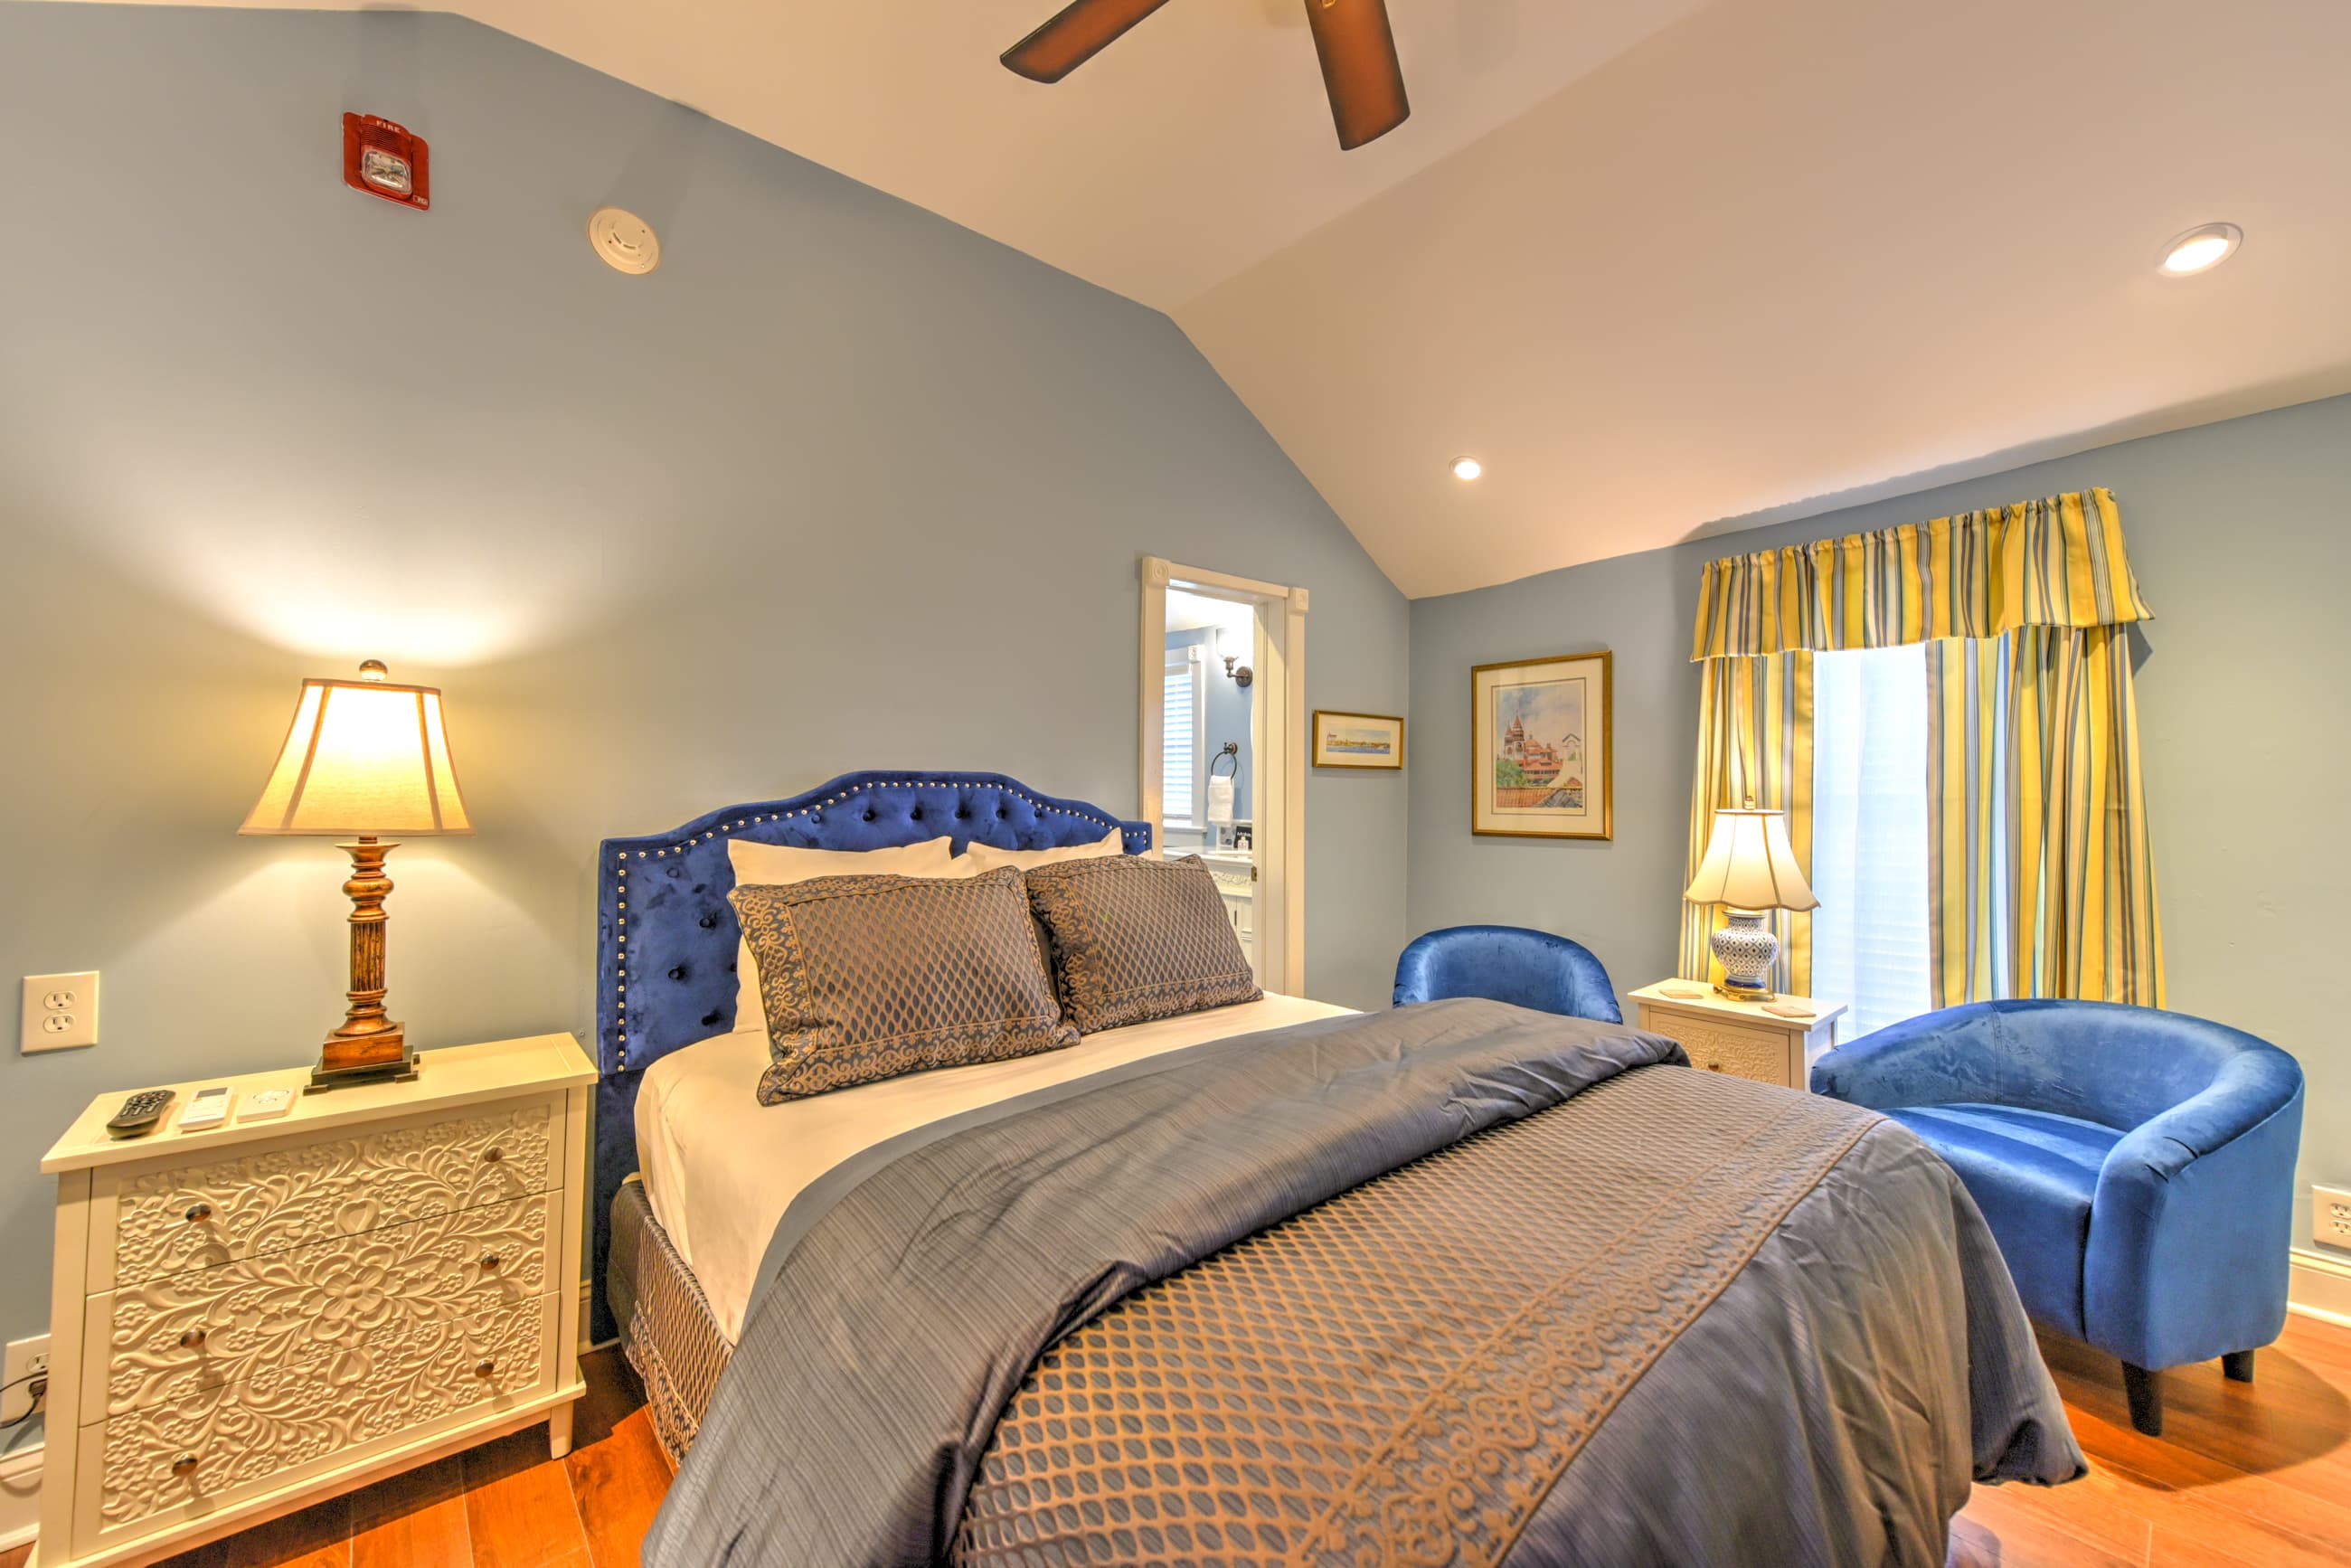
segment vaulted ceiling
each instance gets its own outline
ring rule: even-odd
[[[1416,112],[1398,131],[1350,154],[1336,148],[1299,0],[1176,0],[1056,88],[1014,78],[995,58],[1060,1],[461,0],[455,9],[712,115],[1173,315],[1407,594],[1448,592],[1718,530],[1829,495],[1883,489],[2351,388],[2351,8],[2335,0],[1972,0],[1965,5],[1834,0],[1389,0]],[[2242,225],[2241,253],[2207,277],[2168,280],[2154,267],[2162,241],[2215,219]],[[1447,471],[1465,453],[1487,465],[1474,486]]]

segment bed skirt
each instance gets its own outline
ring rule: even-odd
[[[641,1181],[632,1175],[621,1186],[611,1206],[611,1248],[604,1286],[609,1305],[618,1322],[624,1353],[644,1385],[649,1413],[656,1437],[674,1468],[689,1449],[732,1353],[694,1275],[653,1213]]]

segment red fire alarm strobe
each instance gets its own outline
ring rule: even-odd
[[[404,127],[374,116],[347,112],[343,117],[343,173],[349,187],[418,210],[429,209],[428,146],[424,140],[409,132]]]

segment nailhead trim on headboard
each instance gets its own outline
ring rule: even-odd
[[[999,774],[850,774],[796,799],[712,813],[719,820],[710,827],[711,816],[652,840],[606,841],[611,868],[611,978],[610,1028],[612,1047],[605,1071],[625,1071],[632,1066],[626,1027],[628,983],[628,878],[631,862],[662,861],[696,846],[764,824],[806,819],[820,821],[822,812],[879,789],[964,791],[993,788],[1024,801],[1040,813],[1123,831],[1127,852],[1140,852],[1150,846],[1151,830],[1147,824],[1129,822],[1088,803],[1048,797]]]

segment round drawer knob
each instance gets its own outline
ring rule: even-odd
[[[486,1250],[480,1258],[479,1265],[484,1272],[495,1272],[502,1266],[502,1259],[500,1254],[494,1250]]]
[[[1707,1067],[1707,1071],[1714,1072],[1719,1072],[1723,1071],[1721,1064],[1718,1062],[1709,1062]]]
[[[494,1359],[486,1358],[475,1364],[474,1372],[477,1377],[486,1379],[493,1375],[496,1370],[496,1363]]]
[[[184,1452],[175,1458],[171,1466],[171,1474],[176,1477],[185,1477],[193,1473],[199,1467],[201,1460],[195,1453]]]
[[[179,1338],[178,1343],[181,1348],[191,1350],[201,1350],[207,1342],[208,1334],[206,1330],[200,1327],[186,1330]]]
[[[193,1205],[184,1211],[183,1218],[186,1222],[192,1224],[199,1224],[209,1220],[213,1215],[213,1208],[208,1203],[199,1202]]]
[[[501,1146],[492,1145],[485,1151],[482,1157],[485,1163],[495,1164],[503,1160],[505,1155]]]

